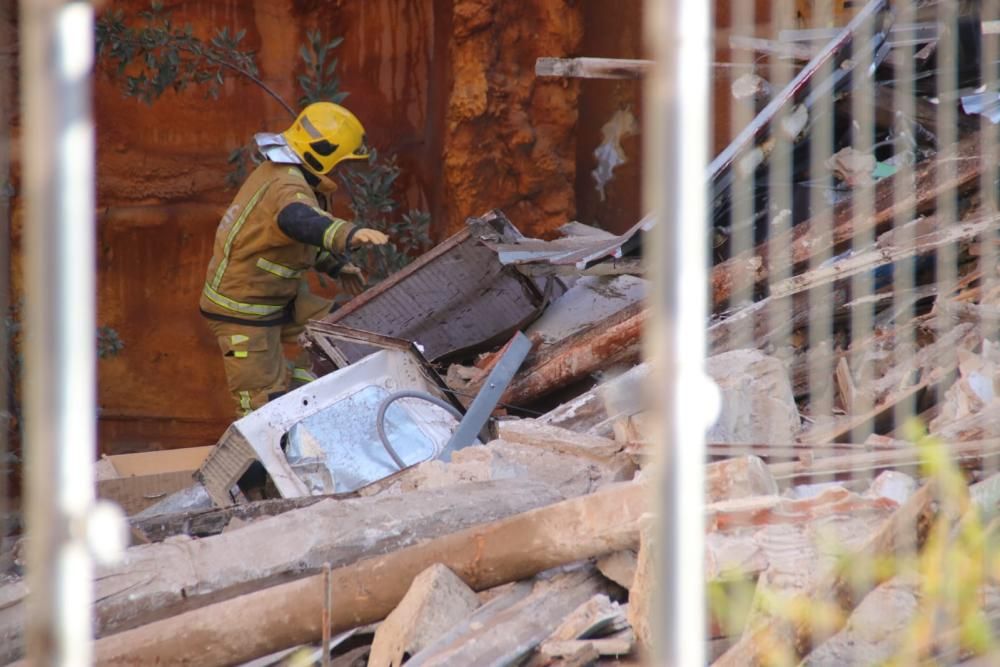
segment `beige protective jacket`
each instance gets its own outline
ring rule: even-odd
[[[337,255],[344,253],[356,227],[320,209],[315,194],[298,167],[266,162],[256,168],[243,185],[219,225],[200,303],[202,313],[211,319],[252,322],[258,325],[277,324],[288,320],[290,307],[296,297],[304,272],[314,267],[324,250]],[[291,238],[278,225],[278,214],[292,204],[309,206],[319,222],[315,245]]]

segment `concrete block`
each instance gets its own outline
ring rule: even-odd
[[[708,358],[706,365],[708,374],[716,381],[721,393],[721,409],[718,419],[709,432],[708,441],[720,443],[748,443],[791,444],[800,429],[800,419],[787,369],[784,362],[755,350],[735,350]]]
[[[479,598],[460,578],[444,565],[436,564],[425,570],[415,578],[408,591],[397,607],[385,620],[376,631],[368,667],[399,667],[406,655],[414,655],[467,617],[479,606]]]

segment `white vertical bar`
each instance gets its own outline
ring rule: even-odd
[[[86,519],[94,498],[93,464],[96,446],[95,358],[94,181],[94,133],[92,120],[90,78],[94,45],[93,10],[89,2],[53,0],[21,0],[22,70],[26,279],[25,380],[24,387],[29,566],[28,658],[35,665],[83,665],[92,663],[92,564],[86,541]]]
[[[647,352],[655,367],[652,397],[662,421],[656,481],[658,564],[658,603],[654,613],[656,665],[701,665],[705,663],[705,612],[703,566],[704,525],[703,520],[706,407],[712,394],[704,373],[708,254],[707,153],[711,113],[709,84],[712,50],[709,3],[678,0],[647,0],[645,21],[647,45],[656,63],[646,83],[646,118],[649,125],[645,145],[644,196],[646,207],[658,215],[648,267],[654,277],[653,318],[646,338]]]
[[[892,288],[893,292],[892,307],[896,311],[895,322],[903,326],[897,326],[893,334],[894,344],[891,352],[894,365],[908,363],[914,341],[914,329],[908,325],[915,315],[915,306],[912,295],[916,285],[916,278],[914,274],[915,259],[908,259],[898,263],[893,271]],[[901,56],[894,65],[893,98],[898,120],[905,122],[912,120],[915,127],[917,121],[915,112],[917,96],[914,86],[916,71],[915,50],[913,45],[904,45],[895,49]],[[898,206],[892,220],[893,233],[902,248],[914,245],[914,230],[909,224],[917,217],[914,206]],[[892,182],[894,200],[898,202],[909,201],[916,193],[913,178],[914,167],[904,161]],[[916,412],[916,397],[912,396],[898,403],[893,409],[893,424],[897,432],[896,437],[901,437],[902,427]],[[911,1],[898,6],[897,24],[904,24],[916,21],[915,7]],[[918,156],[914,147],[914,160]]]
[[[776,139],[768,170],[767,191],[768,214],[767,219],[769,246],[767,255],[769,288],[791,277],[793,264],[790,245],[773,240],[790,237],[793,224],[794,196],[795,184],[794,159],[796,140],[775,129],[771,136]],[[790,346],[793,331],[789,324],[794,318],[794,299],[787,298],[774,300],[764,314],[766,321],[765,331],[778,333],[770,338],[770,343],[779,350]],[[791,29],[799,27],[796,11],[793,0],[774,0],[770,11],[771,35],[772,39],[780,29]],[[771,82],[773,90],[783,90],[796,76],[796,64],[789,60],[772,57],[770,65]],[[786,105],[777,113],[772,127],[781,129],[787,121],[793,105]],[[789,363],[792,385],[795,386],[794,362]],[[765,341],[756,341],[756,347],[762,346]],[[748,326],[755,327],[751,321]]]
[[[829,354],[832,350],[834,309],[833,305],[835,293],[832,285],[825,284],[808,291],[808,341],[809,417],[819,421],[833,417],[833,364]],[[811,232],[814,238],[825,238],[832,235],[836,220],[828,200],[832,178],[825,162],[836,152],[834,134],[834,101],[832,95],[826,94],[819,97],[810,110],[811,127],[808,176]],[[817,28],[834,24],[833,0],[814,0],[812,7],[812,27]],[[835,62],[829,59],[816,73],[810,82],[816,86],[821,85],[835,74]],[[834,252],[832,246],[811,254],[808,268],[815,269],[832,257]],[[830,456],[828,442],[813,446],[816,456]]]
[[[15,114],[14,71],[17,61],[12,47],[17,42],[14,21],[15,0],[0,0],[0,46],[0,82],[0,461],[5,461],[9,450],[9,412],[11,408],[8,404],[10,371],[9,338],[6,324],[3,320],[9,313],[10,265],[10,216],[11,210],[10,163],[11,149],[10,144],[13,119]],[[0,473],[0,526],[6,529],[7,505],[12,474],[8,467]],[[0,547],[4,539],[4,533],[0,531]]]
[[[755,208],[756,167],[751,167],[756,162],[745,158],[736,160],[731,170],[733,178],[730,188],[729,235],[729,257],[741,257],[754,249]],[[730,136],[735,137],[752,122],[756,113],[756,103],[752,100],[736,101],[731,94],[732,83],[738,76],[757,73],[753,67],[756,53],[748,48],[732,52],[732,60],[736,68],[730,70],[728,97],[728,105],[730,109]],[[730,8],[731,20],[730,32],[751,37],[758,37],[756,30],[756,7],[754,2],[732,3]],[[752,280],[735,281],[729,298],[729,307],[752,303],[756,286]],[[754,348],[754,328],[752,320],[748,326],[740,328],[731,335],[733,348]],[[721,101],[715,108],[719,114],[725,105]]]

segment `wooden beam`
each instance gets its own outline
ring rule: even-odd
[[[877,244],[874,248],[836,261],[787,278],[770,286],[770,296],[778,298],[799,293],[864,273],[911,258],[932,253],[942,248],[953,245],[966,246],[989,230],[997,226],[998,216],[981,214],[956,224],[944,225],[935,217],[910,223],[923,227],[937,227],[934,231],[912,239],[900,239],[902,243],[894,244],[892,239]]]
[[[653,61],[645,60],[583,57],[579,58],[557,58],[543,57],[536,60],[535,76],[598,79],[639,79],[652,68]]]
[[[637,303],[606,320],[590,328],[572,335],[545,349],[541,355],[530,357],[501,399],[502,403],[523,406],[553,391],[585,378],[594,372],[624,361],[638,359],[643,327],[649,313],[646,303]]]
[[[873,473],[884,470],[917,469],[923,459],[915,448],[900,449],[842,455],[819,458],[813,460],[770,464],[769,469],[775,480],[801,479],[858,473]],[[1000,459],[1000,439],[983,440],[944,445],[949,457],[958,465],[965,467],[973,465],[980,465],[985,461],[995,462]]]
[[[281,514],[313,505],[325,499],[337,499],[336,496],[310,496],[298,498],[263,500],[228,507],[164,514],[141,518],[131,518],[129,522],[131,527],[137,530],[150,542],[158,542],[175,535],[187,535],[193,537],[206,537],[219,534],[227,527],[232,520],[243,521],[251,521]]]

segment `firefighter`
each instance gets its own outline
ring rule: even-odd
[[[248,177],[219,224],[199,308],[217,339],[222,356],[229,389],[237,405],[237,415],[242,417],[292,388],[314,379],[304,352],[300,350],[294,362],[285,361],[283,343],[295,343],[305,324],[330,312],[334,303],[311,293],[304,276],[311,268],[337,277],[348,292],[356,296],[364,287],[364,274],[347,259],[350,250],[364,244],[384,245],[389,237],[376,230],[358,227],[325,211],[319,204],[336,189],[332,171],[344,161],[368,159],[363,125],[350,111],[336,104],[322,102],[309,105],[286,131],[280,134],[259,134],[254,138],[264,160]]]

